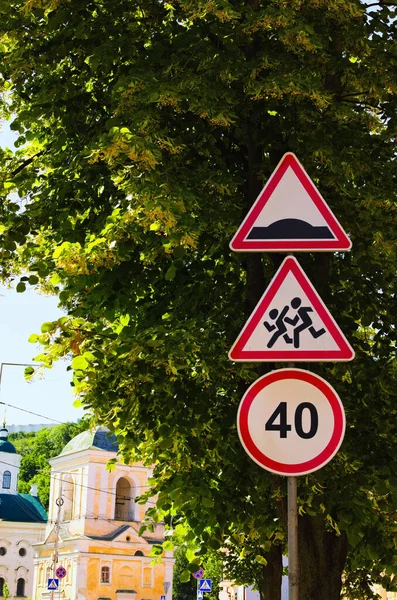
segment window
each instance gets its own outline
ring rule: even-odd
[[[25,595],[25,581],[23,578],[19,578],[17,581],[17,585],[16,596],[19,597],[24,597]]]
[[[137,556],[144,556],[144,553],[141,551],[139,550],[135,552],[134,555]]]
[[[27,548],[20,548],[19,551],[19,555],[21,556],[25,556],[27,552],[26,549]]]
[[[7,552],[7,549],[4,547],[0,547],[0,556],[4,556]]]
[[[108,566],[104,566],[102,567],[101,568],[101,574],[100,583],[104,583],[109,584],[110,582],[110,567]]]
[[[3,476],[3,486],[2,484],[3,489],[10,489],[11,485],[11,472],[7,470],[8,471],[4,471]]]
[[[115,520],[124,521],[134,521],[134,510],[135,506],[134,499],[134,491],[132,486],[126,478],[122,477],[117,481],[116,490],[115,513]]]
[[[2,577],[0,577],[0,596],[3,597],[4,593],[5,579]]]

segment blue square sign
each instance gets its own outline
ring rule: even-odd
[[[58,590],[59,586],[59,579],[55,578],[49,578],[48,581],[47,589],[50,590]]]
[[[212,580],[210,579],[203,579],[199,580],[199,591],[206,592],[211,592],[212,590]]]

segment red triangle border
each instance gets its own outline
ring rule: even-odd
[[[240,226],[230,243],[230,248],[234,251],[310,251],[345,251],[350,250],[352,243],[301,164],[293,153],[289,152],[284,155],[272,174]],[[247,240],[246,238],[253,227],[260,213],[273,193],[289,166],[291,167],[330,229],[335,239],[317,240]]]
[[[236,340],[229,353],[230,360],[237,362],[320,362],[345,362],[353,360],[355,355],[353,350],[298,262],[293,256],[288,256],[284,260]],[[329,333],[333,338],[339,350],[301,350],[297,349],[289,350],[243,350],[245,346],[290,271],[295,276]]]

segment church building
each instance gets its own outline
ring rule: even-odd
[[[8,439],[8,431],[3,423],[3,427],[0,431],[0,597],[5,596],[8,588],[9,598],[32,597],[33,587],[33,558],[34,552],[32,545],[43,539],[46,529],[47,515],[37,495],[37,486],[33,485],[29,494],[18,493],[18,480],[21,458],[15,447]]]
[[[164,524],[156,524],[153,532],[146,531],[141,537],[139,531],[147,506],[137,504],[134,499],[147,489],[151,470],[140,463],[125,465],[117,459],[118,448],[117,439],[102,426],[93,431],[87,431],[78,435],[67,444],[60,455],[51,460],[51,482],[48,524],[43,542],[35,545],[36,555],[34,561],[34,600],[171,600],[172,594],[173,552],[164,552],[161,562],[153,564],[153,558],[150,554],[155,544],[161,544],[164,540]],[[109,459],[116,459],[115,468],[107,469]],[[61,574],[54,577],[55,569]]]

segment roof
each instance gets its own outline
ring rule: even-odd
[[[28,522],[47,523],[47,514],[39,499],[28,494],[10,494],[0,494],[0,520],[15,522]]]
[[[18,453],[17,452],[15,446],[9,441],[8,440],[8,431],[3,425],[3,427],[0,431],[0,452],[14,454]]]
[[[119,527],[110,533],[101,536],[95,535],[88,535],[86,536],[93,540],[98,540],[111,541],[113,540],[119,535],[130,528],[130,525],[126,524],[126,525],[119,526]]]
[[[119,448],[115,434],[110,434],[108,429],[104,427],[97,427],[95,430],[83,432],[71,439],[63,449],[59,456],[61,456],[93,448],[111,452],[117,453]]]

